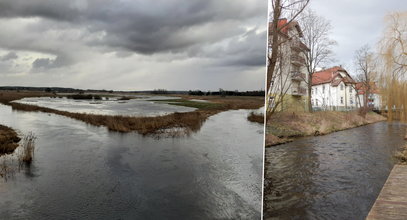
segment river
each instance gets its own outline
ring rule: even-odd
[[[103,127],[96,127],[67,117],[45,113],[13,111],[8,106],[0,105],[0,123],[12,127],[25,134],[31,131],[37,136],[35,156],[31,168],[16,173],[13,178],[4,181],[0,179],[0,218],[9,219],[259,219],[261,215],[262,163],[263,147],[263,126],[246,120],[249,110],[236,110],[219,113],[209,118],[198,132],[187,137],[163,138],[144,137],[136,133],[124,133],[112,132]]]
[[[406,125],[399,123],[381,122],[338,132],[322,136],[301,138],[289,143],[272,147],[266,149],[267,172],[266,176],[272,183],[270,190],[265,196],[267,203],[265,214],[265,219],[350,219],[354,220],[365,219],[387,178],[395,162],[393,156],[406,143],[403,139],[406,131]]]

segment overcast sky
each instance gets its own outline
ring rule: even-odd
[[[375,48],[383,33],[385,26],[385,22],[384,18],[387,13],[397,11],[407,11],[407,1],[397,0],[315,0],[311,0],[310,8],[311,8],[319,15],[324,17],[330,21],[333,28],[332,31],[331,37],[339,43],[334,49],[337,61],[332,64],[339,65],[344,65],[351,74],[355,73],[354,64],[354,52],[365,44],[369,44],[373,48]]]
[[[228,89],[251,90],[264,88],[267,4],[265,0],[119,0],[115,1],[107,0],[0,0],[0,85],[41,86],[55,86],[81,88],[127,90],[164,89],[185,90],[194,89],[209,90]]]

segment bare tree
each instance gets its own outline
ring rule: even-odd
[[[276,100],[276,96],[270,97],[269,100],[269,94],[273,93],[273,88],[277,86],[282,87],[280,85],[276,85],[275,80],[279,78],[282,71],[281,70],[282,55],[281,48],[284,43],[284,41],[281,36],[282,31],[290,25],[302,12],[306,7],[310,0],[270,0],[270,7],[271,5],[270,19],[271,21],[269,27],[268,46],[269,48],[267,58],[268,58],[267,67],[266,87],[268,104],[267,109],[267,117],[269,117],[275,110],[278,104],[282,102],[283,98],[279,97],[280,100]],[[284,17],[288,18],[287,22],[283,24],[279,21]],[[280,88],[279,95],[287,92],[282,88]]]
[[[303,52],[305,56],[305,64],[307,72],[307,78],[303,80],[307,83],[308,100],[307,98],[308,106],[308,111],[312,112],[311,98],[312,82],[312,74],[316,72],[316,68],[326,64],[333,61],[333,55],[332,46],[337,45],[336,41],[329,38],[329,35],[332,28],[329,21],[322,17],[317,15],[313,10],[307,9],[300,16],[300,22],[302,25],[303,38],[303,43],[307,46],[309,50],[304,50]]]
[[[407,98],[406,100],[407,92],[407,13],[395,12],[397,13],[392,13],[386,16],[387,22],[387,26],[380,43],[380,61],[379,65],[381,74],[382,74],[380,84],[382,102],[388,111],[388,120],[398,119],[407,122]]]
[[[360,88],[364,93],[363,106],[364,108],[368,108],[368,100],[372,91],[373,87],[373,83],[375,82],[376,78],[376,58],[374,57],[374,53],[373,53],[368,45],[365,45],[356,51],[355,56],[355,62],[356,68],[359,73],[356,78],[359,83],[361,83],[361,88]]]

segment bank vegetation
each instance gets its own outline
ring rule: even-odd
[[[323,135],[368,124],[386,120],[386,118],[374,112],[368,112],[364,116],[359,113],[361,112],[353,111],[346,112],[328,111],[322,111],[310,113],[304,112],[300,113],[288,112],[279,112],[274,114],[267,123],[266,130],[266,146],[271,146],[288,142],[298,137]]]
[[[67,112],[49,108],[32,105],[17,103],[12,101],[21,99],[25,97],[52,96],[50,93],[32,92],[0,92],[0,103],[11,106],[13,110],[51,113],[68,117],[82,121],[95,126],[104,126],[113,131],[124,132],[136,131],[142,135],[157,134],[169,134],[172,136],[187,134],[199,130],[205,120],[210,116],[223,111],[238,109],[257,109],[264,105],[264,97],[240,97],[236,96],[226,97],[212,97],[180,96],[180,100],[169,100],[161,101],[155,100],[158,102],[166,102],[169,104],[180,105],[197,108],[197,110],[190,112],[186,112],[180,113],[176,112],[168,115],[148,117],[117,116]],[[201,99],[209,101],[207,102],[195,102],[191,99]]]

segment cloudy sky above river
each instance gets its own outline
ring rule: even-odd
[[[354,75],[354,57],[355,51],[365,44],[369,44],[371,48],[376,48],[376,46],[381,37],[385,27],[385,17],[388,13],[398,11],[407,11],[407,6],[406,1],[396,0],[340,0],[311,0],[310,8],[317,12],[317,14],[331,21],[332,29],[331,37],[339,43],[334,49],[336,56],[336,60],[333,64],[338,65],[342,65],[347,68],[350,73]]]
[[[182,90],[197,89],[207,90],[230,89],[248,90],[264,88],[267,2],[263,0],[125,0],[118,1],[102,0],[75,0],[71,1],[59,0],[0,0],[0,71],[1,85],[40,86],[56,86],[81,88],[128,90],[140,90],[161,88]]]

